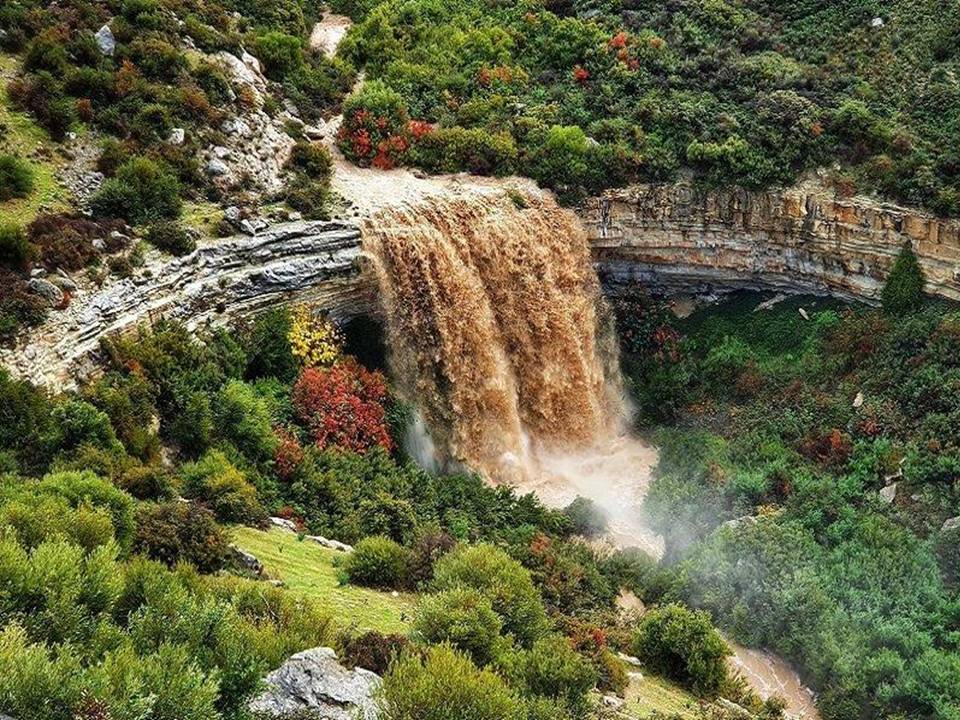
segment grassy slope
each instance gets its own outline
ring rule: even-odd
[[[38,213],[41,207],[64,208],[69,192],[58,183],[56,174],[59,161],[54,152],[54,144],[46,132],[25,114],[11,109],[5,86],[14,75],[18,60],[11,55],[0,53],[0,152],[27,158],[34,169],[34,189],[29,197],[0,203],[0,224],[14,223],[23,225],[29,223]]]
[[[692,720],[697,717],[695,712],[699,705],[697,698],[670,681],[644,673],[642,679],[638,676],[632,676],[626,692],[625,703],[622,709],[629,716],[643,720],[650,717],[655,712],[674,717]]]
[[[311,541],[300,540],[296,534],[279,528],[273,528],[265,532],[246,527],[238,527],[233,530],[234,542],[237,546],[253,554],[260,560],[271,577],[283,580],[287,588],[316,600],[324,607],[330,610],[339,626],[354,626],[360,630],[374,629],[383,632],[406,633],[416,596],[405,593],[395,597],[388,593],[339,584],[334,560],[343,557],[342,553],[324,548]]]

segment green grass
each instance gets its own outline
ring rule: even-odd
[[[632,717],[642,720],[648,718],[655,712],[670,716],[693,720],[697,717],[696,710],[699,706],[697,698],[678,686],[665,679],[644,673],[642,677],[632,676],[625,695],[625,702],[621,710]]]
[[[69,192],[57,181],[57,171],[60,161],[55,150],[55,144],[46,132],[27,115],[11,108],[6,90],[7,83],[15,76],[18,60],[11,55],[0,53],[0,153],[8,153],[28,160],[34,173],[34,189],[28,197],[0,203],[0,224],[27,224],[33,220],[42,208],[62,209],[67,206]]]
[[[343,553],[327,549],[309,540],[300,540],[296,534],[279,528],[261,531],[246,527],[235,527],[233,531],[234,543],[240,548],[255,555],[262,563],[271,577],[282,580],[288,589],[313,599],[331,612],[339,627],[354,627],[360,630],[376,630],[387,633],[407,633],[416,595],[402,593],[395,597],[390,593],[339,584],[335,559],[344,557]]]

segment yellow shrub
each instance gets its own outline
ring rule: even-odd
[[[340,359],[343,342],[341,334],[334,324],[311,306],[303,305],[292,309],[289,339],[292,353],[303,367],[325,367],[333,365]]]

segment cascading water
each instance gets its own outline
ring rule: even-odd
[[[389,329],[393,368],[408,399],[417,406],[443,463],[472,467],[497,482],[510,482],[525,491],[534,490],[549,504],[564,504],[580,494],[594,499],[610,511],[614,533],[659,554],[659,540],[643,527],[638,506],[656,453],[625,434],[627,416],[615,348],[584,231],[574,215],[558,207],[550,195],[533,190],[487,191],[432,196],[402,207],[383,209],[364,223],[364,248],[377,273]]]

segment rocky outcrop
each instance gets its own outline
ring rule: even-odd
[[[332,649],[323,647],[304,651],[293,656],[266,678],[266,690],[250,702],[249,708],[251,712],[270,717],[280,717],[299,711],[312,710],[327,720],[375,720],[377,714],[373,694],[380,684],[380,678],[374,673],[361,668],[348,670],[337,662],[335,653]]]
[[[685,184],[637,186],[610,192],[585,204],[581,212],[591,238],[593,256],[606,287],[612,292],[640,283],[665,292],[714,292],[740,288],[812,292],[876,301],[897,253],[905,242],[911,243],[927,276],[929,294],[960,300],[960,222],[941,220],[925,213],[860,198],[840,199],[814,182],[783,190],[752,192],[739,189],[704,191]]]
[[[57,389],[71,384],[72,376],[84,376],[91,368],[90,359],[96,354],[101,336],[128,330],[143,322],[164,316],[182,320],[193,326],[224,321],[279,302],[295,299],[315,300],[337,317],[347,317],[368,311],[375,305],[370,283],[362,281],[358,262],[361,249],[360,232],[356,226],[341,222],[307,221],[278,224],[255,236],[240,236],[209,242],[183,258],[158,257],[133,277],[111,282],[102,288],[82,284],[72,295],[72,302],[65,310],[52,312],[48,320],[13,347],[0,351],[0,361],[14,374]]]

